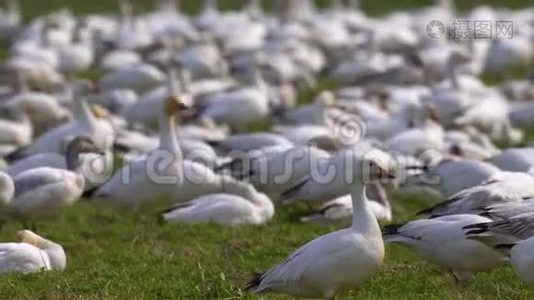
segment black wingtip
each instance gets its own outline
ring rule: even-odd
[[[13,162],[21,159],[26,157],[27,156],[26,151],[27,147],[25,146],[21,147],[20,147],[14,151],[7,154],[4,158],[8,163],[12,163]]]
[[[468,235],[473,234],[478,234],[483,233],[488,231],[489,225],[491,223],[479,223],[475,224],[472,224],[462,227],[462,229],[467,230],[469,230],[465,233]]]
[[[435,206],[421,210],[415,213],[417,214],[414,215],[418,216],[427,215],[431,215],[433,210],[434,210]]]
[[[263,273],[259,272],[257,273],[255,273],[252,278],[248,281],[244,289],[246,290],[244,291],[249,291],[254,288],[260,285],[263,278]]]
[[[399,234],[399,228],[403,226],[405,224],[391,224],[383,227],[382,231],[382,235],[384,236],[389,235],[394,235]]]
[[[518,244],[497,244],[499,245],[495,245],[494,248],[498,250],[510,250],[515,246]]]

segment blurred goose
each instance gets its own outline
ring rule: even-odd
[[[21,17],[18,2],[17,0],[7,0],[4,9],[0,9],[0,38],[3,39],[11,38],[16,31],[18,29]]]
[[[345,195],[329,201],[322,205],[317,213],[299,218],[301,222],[323,223],[332,223],[343,222],[349,220],[353,212],[352,209],[352,205],[350,195]],[[373,215],[380,221],[391,221],[392,217],[392,210],[385,191],[383,187],[378,183],[368,183],[366,191],[367,196],[369,201],[368,206]]]
[[[232,226],[243,224],[261,224],[266,222],[274,216],[274,206],[270,199],[264,194],[256,191],[252,185],[231,179],[225,179],[223,183],[223,189],[220,193],[204,195],[187,202],[175,205],[162,213],[162,219],[167,222],[177,222],[194,223],[211,222],[223,225]]]
[[[491,158],[491,162],[498,167],[502,169],[507,171],[518,172],[525,172],[534,167],[534,148],[530,147],[523,148],[509,148],[504,150],[500,153]]]
[[[500,251],[506,253],[509,258],[509,261],[515,271],[525,284],[532,286],[534,285],[534,275],[533,271],[534,267],[534,257],[532,254],[534,250],[534,238],[532,237],[527,239],[519,241],[515,243],[501,244],[494,246]]]
[[[25,222],[29,220],[33,221],[34,217],[46,216],[57,212],[60,208],[71,205],[79,199],[84,189],[85,181],[84,177],[82,173],[80,155],[82,153],[103,153],[91,140],[86,137],[77,137],[69,146],[67,150],[66,161],[67,169],[62,169],[51,167],[40,167],[34,168],[24,171],[13,177],[13,182],[15,186],[15,193],[13,199],[1,210],[0,214],[10,218],[15,218]]]
[[[57,270],[61,270],[65,269],[67,260],[64,250],[61,245],[55,243],[40,236],[29,230],[22,230],[17,233],[20,243],[0,243],[0,273],[30,273],[42,271]]]
[[[99,82],[99,87],[104,91],[116,89],[130,89],[140,93],[145,92],[156,87],[164,82],[165,78],[164,74],[160,70],[153,66],[148,64],[139,64],[133,66],[116,69],[102,76]]]
[[[201,116],[210,118],[217,122],[226,124],[233,128],[243,132],[249,124],[263,120],[267,117],[270,111],[269,106],[269,102],[268,87],[255,63],[252,68],[252,72],[251,77],[254,82],[252,86],[246,86],[235,90],[217,94],[211,97],[206,107],[201,111]]]
[[[324,125],[325,119],[325,110],[331,107],[335,107],[335,98],[332,92],[328,91],[322,91],[317,97],[315,101],[311,104],[306,105],[302,106],[290,111],[283,113],[280,118],[283,123],[292,124],[305,124]]]
[[[354,210],[351,227],[318,237],[296,250],[287,258],[264,273],[256,275],[245,288],[255,293],[271,292],[287,294],[296,297],[335,299],[338,294],[362,285],[366,281],[380,270],[384,255],[384,245],[380,234],[378,222],[368,207],[366,198],[365,185],[368,181],[373,181],[389,175],[390,165],[389,161],[378,159],[374,157],[363,156],[358,158],[359,164],[369,166],[365,171],[361,170],[355,174],[354,180],[346,189],[350,190]]]
[[[33,131],[33,127],[30,120],[25,111],[24,108],[15,107],[11,106],[8,110],[10,115],[14,115],[12,119],[8,119],[0,118],[0,144],[8,144],[20,147],[20,146],[24,146],[30,143],[32,139]]]
[[[219,151],[228,153],[233,151],[238,154],[245,154],[251,151],[274,146],[290,148],[293,144],[291,142],[281,135],[267,132],[254,132],[256,133],[238,134],[231,135],[221,141],[216,141],[209,143]]]
[[[42,135],[30,145],[15,152],[10,157],[14,159],[36,154],[49,152],[60,153],[64,153],[65,148],[73,137],[80,136],[86,136],[90,137],[98,148],[103,149],[107,149],[112,145],[113,137],[113,129],[107,120],[101,119],[101,115],[95,116],[88,107],[85,101],[85,96],[92,90],[92,86],[88,82],[80,81],[75,84],[73,95],[74,112],[75,120],[58,126],[48,131]]]
[[[65,155],[57,153],[41,153],[29,156],[16,161],[7,167],[6,173],[13,177],[17,176],[19,174],[32,169],[44,167],[69,170],[69,164],[67,160],[73,159],[79,155],[80,165],[85,181],[85,189],[88,189],[94,186],[93,180],[102,179],[97,175],[102,175],[107,174],[112,165],[107,163],[104,156],[92,152],[85,153],[84,148],[86,148],[87,139],[83,138],[75,138],[69,142]]]
[[[429,186],[435,188],[444,195],[448,197],[453,195],[465,189],[473,187],[478,185],[489,179],[493,175],[498,174],[501,170],[489,163],[485,162],[451,158],[447,159],[442,160],[436,165],[425,170],[421,173],[407,178],[406,182],[403,183],[404,186]]]
[[[480,242],[469,239],[465,236],[462,228],[468,225],[492,221],[490,219],[475,215],[459,214],[439,217],[432,219],[424,219],[412,221],[402,225],[389,225],[384,228],[384,242],[396,243],[412,249],[427,261],[440,267],[451,275],[456,285],[464,285],[468,283],[474,273],[491,270],[499,265],[505,259],[498,252]]]
[[[476,209],[498,203],[515,202],[520,202],[526,199],[534,196],[534,177],[524,173],[501,172],[492,176],[487,180],[478,185],[461,191],[451,197],[446,201],[427,209],[422,210],[417,214],[424,214],[434,217],[453,214],[470,213],[476,211]]]

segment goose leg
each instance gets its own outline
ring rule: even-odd
[[[466,287],[469,283],[472,276],[473,275],[469,272],[464,271],[460,270],[454,270],[450,272],[450,273],[454,283],[455,287],[460,288]]]

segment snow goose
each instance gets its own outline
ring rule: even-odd
[[[114,70],[102,76],[99,82],[99,87],[104,91],[116,89],[130,89],[140,93],[145,92],[156,87],[165,81],[165,75],[160,70],[153,66],[148,64],[139,64],[137,65],[121,68]]]
[[[304,177],[310,174],[313,170],[313,166],[319,163],[319,161],[328,159],[330,155],[324,151],[316,148],[299,146],[296,147],[273,146],[250,152],[245,157],[239,156],[224,167],[231,169],[232,175],[238,178],[247,178],[256,188],[274,197],[279,197],[281,193],[294,186]]]
[[[509,148],[503,151],[499,154],[491,158],[491,162],[498,167],[502,169],[507,171],[518,172],[525,172],[534,167],[534,148],[530,147],[523,148]]]
[[[61,270],[65,269],[67,260],[63,247],[60,245],[42,237],[29,230],[22,230],[16,233],[20,241],[19,243],[0,243],[0,273],[29,273],[52,270]]]
[[[384,141],[384,145],[390,150],[394,151],[398,151],[405,155],[417,155],[417,154],[427,150],[441,150],[444,146],[444,129],[438,124],[430,122],[424,126],[417,128],[408,129],[397,134]]]
[[[317,213],[299,218],[301,222],[323,223],[332,223],[343,222],[349,220],[353,212],[352,209],[352,205],[350,195],[345,195],[329,201],[322,205]],[[368,205],[370,210],[377,219],[378,220],[391,221],[392,215],[392,211],[384,188],[378,183],[369,183],[367,187],[366,194],[369,200]]]
[[[11,38],[16,31],[18,29],[21,17],[18,2],[17,0],[7,0],[5,9],[0,9],[0,38],[3,39]]]
[[[0,171],[0,206],[3,206],[10,202],[14,194],[14,184],[11,178],[8,174],[5,173]]]
[[[41,153],[29,156],[16,161],[7,167],[6,173],[13,177],[17,176],[19,174],[32,169],[43,167],[68,170],[69,165],[65,157],[68,159],[74,159],[79,153],[80,157],[80,166],[81,172],[85,179],[85,189],[88,189],[92,187],[102,179],[99,175],[107,175],[111,170],[112,164],[107,161],[104,156],[96,153],[85,153],[83,150],[86,139],[75,138],[69,142],[65,155],[57,153]]]
[[[329,91],[322,91],[317,97],[314,102],[314,103],[302,106],[293,110],[287,112],[283,114],[280,118],[283,123],[292,124],[307,124],[324,125],[325,119],[325,110],[331,107],[335,107],[335,98],[333,93]]]
[[[311,173],[300,179],[298,183],[283,192],[281,196],[281,200],[283,204],[291,204],[299,200],[316,201],[324,201],[324,199],[332,199],[349,193],[345,184],[346,180],[351,178],[353,172],[343,173],[345,169],[350,165],[355,170],[362,168],[360,162],[357,158],[364,154],[386,163],[391,163],[394,168],[396,165],[391,157],[381,150],[375,149],[368,145],[362,144],[360,146],[342,150],[326,159],[319,159],[312,164]]]
[[[11,158],[19,158],[34,154],[50,152],[59,153],[63,153],[69,141],[76,136],[86,136],[90,137],[98,148],[103,149],[107,149],[112,145],[113,137],[113,129],[107,120],[99,118],[90,111],[85,101],[85,97],[93,88],[89,82],[84,81],[80,81],[75,83],[73,94],[74,114],[75,120],[58,126],[48,131],[42,135],[29,146],[20,149],[10,155]]]
[[[24,146],[30,143],[32,139],[33,131],[33,127],[30,120],[25,111],[25,107],[14,107],[11,105],[7,109],[9,114],[14,117],[10,119],[0,118],[0,144],[9,144],[14,145],[19,147]]]
[[[351,227],[330,233],[313,240],[296,250],[287,258],[264,273],[256,275],[248,284],[246,288],[255,293],[271,292],[287,294],[297,297],[335,299],[336,295],[343,292],[360,286],[380,270],[384,255],[384,246],[378,223],[367,204],[365,186],[367,182],[378,180],[384,176],[388,177],[392,176],[390,161],[381,159],[381,157],[365,155],[358,158],[360,167],[367,165],[366,169],[358,168],[353,182],[346,188],[350,190],[354,210]]]
[[[175,205],[162,213],[162,219],[167,222],[178,222],[193,223],[212,222],[223,225],[233,226],[241,224],[261,224],[266,222],[274,216],[274,206],[272,202],[265,194],[257,192],[251,184],[230,179],[224,179],[222,184],[223,186],[221,193],[210,194],[199,197],[188,202]]]
[[[534,256],[532,255],[534,248],[534,237],[532,237],[527,239],[519,241],[515,243],[502,244],[495,246],[499,251],[507,253],[510,263],[515,271],[518,275],[524,282],[526,284],[530,286],[534,286]]]
[[[416,220],[400,225],[389,225],[384,228],[384,242],[396,243],[412,249],[428,262],[436,265],[450,273],[456,285],[462,286],[468,283],[474,273],[491,270],[499,265],[505,259],[498,252],[482,243],[467,238],[464,234],[463,227],[472,224],[490,222],[490,219],[476,215],[458,214],[429,219]]]
[[[269,105],[269,100],[268,87],[256,65],[262,62],[257,61],[251,66],[253,82],[255,83],[251,86],[247,86],[231,91],[220,93],[210,97],[207,107],[205,107],[199,115],[210,118],[219,123],[224,123],[237,130],[243,132],[249,124],[263,120],[267,117],[270,112]]]
[[[92,37],[84,21],[79,21],[74,30],[71,43],[70,44],[60,48],[58,52],[59,62],[59,70],[66,74],[75,74],[89,69],[94,61],[94,53],[92,41]]]
[[[451,197],[446,201],[438,204],[430,208],[422,210],[417,214],[422,214],[429,215],[433,217],[454,214],[475,212],[479,208],[499,203],[514,202],[520,202],[526,199],[534,196],[534,177],[524,173],[500,172],[492,176],[487,180],[478,185],[461,191]]]
[[[35,133],[38,134],[45,132],[49,129],[60,124],[69,118],[70,114],[68,110],[62,107],[52,95],[38,92],[31,92],[23,89],[21,92],[6,100],[5,104],[12,107],[14,106],[26,112],[34,128]]]
[[[136,211],[143,205],[155,200],[169,200],[173,202],[179,202],[188,201],[201,195],[218,191],[221,187],[221,177],[215,174],[211,169],[204,165],[193,161],[183,159],[183,155],[176,137],[174,119],[174,113],[184,111],[188,107],[182,102],[177,100],[177,97],[169,97],[165,103],[160,122],[160,143],[158,148],[142,156],[132,159],[120,169],[105,183],[95,192],[94,197],[123,210]]]
[[[95,191],[94,198],[100,199],[118,208],[126,210],[135,210],[147,202],[162,199],[168,200],[173,194],[180,176],[182,156],[175,134],[175,119],[174,114],[188,108],[184,103],[178,101],[177,97],[168,97],[162,110],[162,115],[160,119],[160,134],[159,147],[145,155],[135,158],[128,162],[120,169],[106,182]],[[165,159],[164,165],[157,165],[161,163]]]
[[[80,154],[85,153],[102,153],[102,151],[96,147],[92,141],[86,137],[77,137],[69,145],[67,152],[66,159],[67,169],[62,169],[51,167],[42,167],[34,168],[24,171],[13,177],[13,182],[15,186],[15,193],[13,199],[2,210],[0,214],[10,218],[15,218],[24,221],[31,220],[36,217],[45,216],[52,214],[62,207],[72,205],[75,201],[79,199],[84,189],[85,181],[82,174],[81,165]]]
[[[520,202],[512,202],[498,203],[483,207],[475,209],[475,213],[495,220],[499,220],[506,219],[521,215],[526,214],[534,213],[534,198],[530,198]]]
[[[403,184],[403,186],[428,186],[434,188],[444,195],[448,197],[461,191],[462,190],[476,186],[487,180],[493,175],[499,173],[501,170],[489,163],[483,162],[452,158],[445,158],[436,165],[424,170],[422,174],[417,174],[408,178]]]
[[[267,132],[254,132],[256,133],[238,134],[231,135],[221,141],[216,141],[209,143],[213,146],[220,152],[229,153],[234,152],[243,154],[255,150],[260,150],[263,148],[274,146],[290,148],[293,144],[290,141],[281,135]]]

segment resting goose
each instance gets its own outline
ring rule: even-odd
[[[309,242],[295,251],[283,261],[261,274],[256,275],[248,284],[246,289],[256,293],[270,292],[287,294],[296,297],[334,299],[338,294],[362,285],[366,281],[380,270],[384,255],[384,246],[378,223],[367,205],[365,186],[368,182],[377,180],[385,176],[390,177],[391,157],[386,157],[362,155],[358,157],[358,166],[367,166],[367,169],[358,168],[352,183],[345,188],[350,191],[354,210],[351,227],[330,233],[319,237]]]
[[[428,186],[434,188],[447,197],[449,197],[465,189],[476,186],[487,180],[492,176],[501,172],[500,169],[487,162],[448,158],[441,161],[436,165],[427,169],[421,174],[415,175],[407,178],[407,182],[402,183],[406,186]]]
[[[62,169],[51,167],[40,167],[27,170],[13,177],[13,182],[15,186],[15,193],[13,199],[1,210],[0,214],[8,218],[15,218],[25,222],[41,216],[46,216],[54,213],[62,207],[69,206],[79,199],[84,189],[85,183],[84,177],[80,168],[81,164],[80,157],[80,153],[103,153],[100,149],[96,147],[92,141],[86,137],[76,137],[69,145],[66,156],[67,169]]]
[[[455,214],[468,213],[472,213],[480,208],[494,204],[512,202],[520,202],[526,199],[534,196],[534,177],[524,173],[501,172],[494,175],[479,185],[463,190],[455,194],[446,201],[438,204],[430,208],[422,210],[418,214],[430,215],[432,217]]]
[[[436,265],[448,272],[452,277],[456,285],[465,285],[471,278],[474,273],[491,270],[499,265],[505,259],[498,252],[480,242],[469,239],[464,235],[463,227],[468,225],[482,223],[491,221],[490,219],[476,215],[462,214],[438,217],[433,219],[424,219],[412,221],[405,224],[397,225],[389,225],[384,228],[384,242],[397,243],[412,249],[428,262]]]
[[[140,64],[132,66],[117,69],[110,72],[101,77],[99,84],[100,88],[104,91],[107,91],[115,89],[130,89],[140,93],[148,91],[156,87],[164,82],[165,78],[164,74],[160,70],[153,66],[148,64]]]
[[[266,222],[272,218],[274,214],[274,206],[271,200],[265,194],[257,192],[251,184],[230,179],[224,179],[222,184],[224,189],[219,193],[204,195],[187,202],[175,205],[163,212],[161,216],[164,221],[169,222],[199,223],[210,222],[216,223],[222,225],[233,226],[243,224],[261,224]]]
[[[482,207],[475,209],[475,213],[489,218],[495,220],[500,220],[515,217],[520,215],[534,213],[534,198],[530,198],[520,202],[509,202],[493,204],[488,206]]]
[[[320,207],[318,212],[310,215],[299,218],[301,222],[322,223],[334,223],[348,221],[353,213],[350,195],[345,195],[329,201],[325,203]],[[378,183],[369,183],[367,187],[366,193],[369,201],[368,204],[369,209],[378,220],[391,221],[392,217],[392,210],[385,191],[383,187]]]
[[[277,198],[281,193],[295,185],[304,177],[311,173],[314,165],[318,164],[320,160],[324,160],[328,159],[330,155],[324,151],[313,147],[306,147],[300,146],[294,147],[276,146],[265,147],[259,150],[250,152],[246,156],[237,158],[223,167],[229,168],[234,177],[241,178],[246,178],[259,190]]]
[[[534,147],[527,147],[523,148],[510,148],[505,150],[491,158],[491,162],[498,167],[502,169],[507,171],[518,172],[525,172],[534,167]]]
[[[31,142],[33,133],[33,127],[30,120],[25,111],[25,108],[14,107],[10,104],[10,108],[8,108],[10,114],[15,116],[13,119],[7,119],[0,117],[0,144],[8,144],[13,145],[18,147],[27,145]]]
[[[58,126],[48,131],[42,135],[27,147],[20,149],[9,157],[14,159],[36,154],[50,152],[59,153],[63,153],[70,140],[76,136],[85,136],[90,137],[98,148],[103,149],[107,149],[112,145],[113,139],[113,129],[107,120],[101,119],[94,115],[89,109],[85,101],[85,97],[93,88],[89,82],[83,81],[79,81],[74,85],[73,98],[74,112],[75,120]]]
[[[12,177],[29,170],[37,168],[45,167],[68,170],[69,164],[64,157],[67,157],[67,159],[76,157],[78,152],[84,147],[85,139],[75,138],[70,141],[66,151],[66,155],[51,152],[47,153],[41,153],[25,157],[9,165],[5,172]],[[101,180],[103,175],[107,175],[111,170],[112,164],[107,161],[104,156],[96,153],[83,153],[86,151],[82,151],[80,154],[80,167],[85,180],[85,188],[86,190],[91,188]]]
[[[61,270],[65,269],[67,259],[64,250],[61,245],[55,243],[40,236],[29,230],[22,230],[16,233],[20,241],[19,243],[0,243],[0,273],[30,273],[42,271],[57,270]]]

